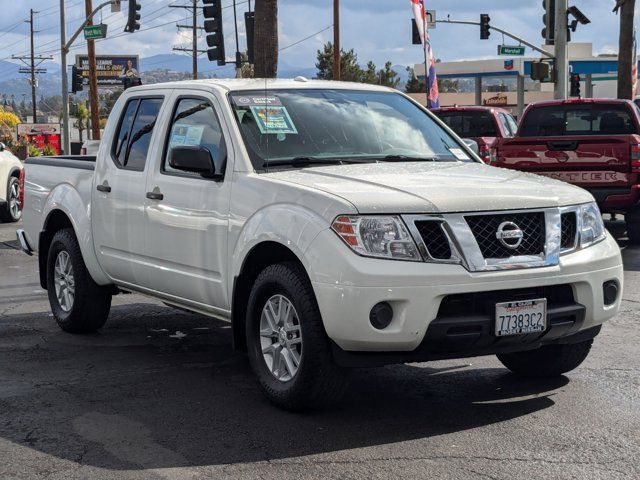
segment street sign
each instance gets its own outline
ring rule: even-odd
[[[428,29],[432,29],[436,28],[436,10],[427,10],[426,13],[427,23],[427,27]]]
[[[502,45],[498,45],[498,55],[513,56],[524,56],[525,52],[525,46],[514,46]]]
[[[97,25],[86,26],[84,29],[84,36],[86,40],[90,40],[106,38],[107,34],[107,24],[101,24]]]

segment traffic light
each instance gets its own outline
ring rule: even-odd
[[[579,74],[573,74],[572,76],[571,74],[570,91],[570,96],[573,97],[581,97],[581,79]]]
[[[246,42],[247,40],[247,58],[249,64],[254,64],[255,53],[254,48],[254,42],[255,20],[255,12],[245,12]]]
[[[422,45],[422,41],[419,30],[415,21],[416,20],[411,19],[412,29],[412,44],[415,45]]]
[[[207,34],[206,40],[208,47],[207,54],[209,61],[216,61],[219,66],[226,65],[222,15],[222,5],[221,0],[203,0],[204,5],[203,12],[205,18],[204,29]]]
[[[83,90],[83,83],[82,70],[74,65],[73,64],[72,69],[71,89],[72,93],[75,93]]]
[[[481,14],[480,17],[480,36],[481,40],[484,40],[489,39],[490,33],[490,16],[487,14]]]
[[[138,2],[138,0],[129,0],[128,18],[127,23],[124,30],[125,32],[134,33],[135,31],[140,29],[140,25],[139,21],[141,17],[139,12],[142,6]]]
[[[546,61],[533,61],[531,64],[531,72],[530,76],[532,80],[540,81],[542,83],[549,83],[554,82],[555,78],[555,71],[553,66],[550,62]]]
[[[543,5],[544,13],[542,18],[544,26],[542,32],[542,36],[545,40],[545,45],[554,45],[555,41],[555,0],[543,0]]]

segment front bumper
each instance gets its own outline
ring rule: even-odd
[[[348,352],[411,352],[426,348],[431,354],[438,350],[430,342],[426,332],[438,325],[439,311],[444,298],[456,295],[489,292],[504,292],[499,301],[518,300],[507,295],[509,291],[544,288],[553,290],[555,286],[565,285],[570,294],[556,302],[558,308],[566,307],[574,313],[571,325],[565,324],[565,328],[548,329],[546,341],[556,341],[599,326],[618,312],[622,294],[623,270],[619,247],[610,235],[603,241],[591,247],[562,256],[558,266],[487,272],[470,272],[458,265],[380,260],[357,256],[332,231],[324,231],[318,236],[306,253],[314,289],[327,334],[339,349]],[[481,343],[494,338],[490,335],[469,335],[469,344],[439,352],[443,358],[462,357],[472,354],[497,353],[497,345]],[[382,330],[375,329],[368,320],[371,307],[382,301],[388,302],[394,310],[393,319],[388,327]],[[603,282],[616,281],[620,288],[616,301],[608,306],[603,303]],[[519,344],[514,347],[521,350],[541,345],[541,337],[518,335]],[[493,331],[493,317],[485,312],[479,322],[481,331]],[[470,308],[468,317],[478,317]]]

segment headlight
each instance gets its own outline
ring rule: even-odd
[[[332,224],[332,229],[357,253],[364,256],[381,258],[416,261],[421,261],[421,257],[413,240],[401,218],[397,216],[349,216],[343,215],[337,217]]]
[[[581,205],[578,211],[578,224],[580,235],[580,247],[583,248],[594,244],[604,239],[606,235],[606,233],[601,213],[598,207],[595,203],[588,203],[590,204]]]

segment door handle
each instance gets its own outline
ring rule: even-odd
[[[96,190],[102,192],[107,193],[111,192],[111,188],[106,181],[103,184],[99,185],[97,185]]]
[[[162,193],[153,191],[154,192],[147,192],[146,195],[147,198],[153,200],[163,200],[164,196]]]

